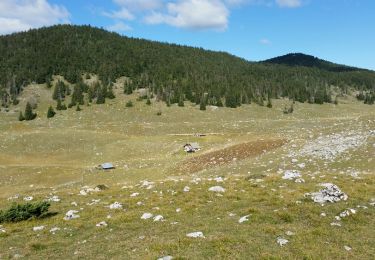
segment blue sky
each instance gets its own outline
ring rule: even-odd
[[[225,51],[252,61],[262,60],[292,52],[302,52],[335,62],[375,70],[375,0],[370,0],[0,0],[0,34],[3,34],[60,23],[88,24],[114,31],[127,36],[200,47],[213,50]]]

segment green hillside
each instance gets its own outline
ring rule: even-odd
[[[230,107],[237,107],[244,103],[255,102],[261,104],[268,98],[288,97],[302,102],[309,101],[314,103],[329,102],[331,97],[330,86],[337,86],[345,93],[350,89],[372,90],[375,85],[375,72],[351,68],[345,69],[324,69],[328,66],[318,66],[306,67],[303,61],[292,66],[288,66],[270,63],[253,63],[226,53],[209,51],[202,49],[130,38],[89,26],[56,25],[51,27],[32,30],[0,37],[0,77],[2,104],[11,103],[29,82],[43,83],[50,81],[52,75],[62,75],[72,84],[79,82],[83,73],[96,73],[105,85],[122,76],[130,77],[133,83],[132,88],[145,87],[165,101],[175,103],[182,99],[200,103],[203,99],[207,104],[216,105],[223,103]]]

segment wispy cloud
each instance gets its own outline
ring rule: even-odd
[[[5,34],[15,32],[28,30],[28,29],[62,23],[69,23],[69,19],[70,15],[67,9],[61,5],[50,4],[47,0],[0,0],[0,34]]]
[[[122,22],[118,22],[114,24],[107,27],[108,30],[111,31],[116,32],[120,32],[131,31],[132,29],[132,27]]]
[[[258,42],[263,45],[271,45],[272,43],[269,39],[265,38],[262,39]]]
[[[225,30],[228,26],[229,10],[223,1],[215,0],[208,0],[204,1],[200,0],[180,0],[180,1],[168,3],[165,12],[153,12],[152,14],[145,17],[145,22],[149,24],[167,24],[176,27],[194,29],[208,29]]]
[[[301,0],[276,0],[277,5],[281,7],[292,8],[296,8],[301,6],[302,4]]]

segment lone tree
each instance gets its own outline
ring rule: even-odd
[[[30,103],[28,102],[27,102],[25,110],[25,112],[24,116],[25,120],[29,121],[35,119],[37,115],[35,112],[34,114]]]
[[[200,104],[200,110],[206,110],[206,98],[204,92],[201,97]]]
[[[55,116],[56,112],[54,110],[52,106],[50,106],[47,112],[47,118],[51,118]]]
[[[21,111],[20,111],[18,119],[20,121],[24,121],[25,119],[25,117],[23,115]]]

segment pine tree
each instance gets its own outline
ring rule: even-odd
[[[200,104],[200,110],[206,110],[206,98],[204,92],[201,97]]]
[[[149,105],[151,105],[151,101],[150,98],[147,98],[146,104]]]
[[[56,112],[54,110],[52,106],[50,106],[47,112],[47,118],[51,118],[55,116]]]
[[[79,105],[80,104],[77,104],[76,108],[76,112],[77,110],[78,112],[82,110]]]
[[[103,85],[102,87],[98,86],[100,87],[97,90],[97,97],[96,104],[104,104],[105,102],[105,92],[107,91],[103,91]]]
[[[180,107],[184,107],[184,100],[182,95],[181,94],[178,102],[178,106]]]
[[[25,120],[29,121],[35,119],[37,115],[36,113],[33,113],[31,104],[28,102],[27,102],[25,110],[25,112],[24,116]]]
[[[268,99],[267,106],[268,108],[272,108],[272,103],[270,98],[268,95]]]
[[[106,97],[110,99],[114,99],[115,97],[115,95],[113,91],[113,87],[112,84],[111,84],[108,89],[107,94],[106,92]]]
[[[23,115],[21,111],[20,111],[18,119],[20,121],[24,121],[25,119],[25,117]]]
[[[58,98],[57,103],[56,110],[67,110],[67,108],[65,104],[62,104],[61,100],[59,99]]]

